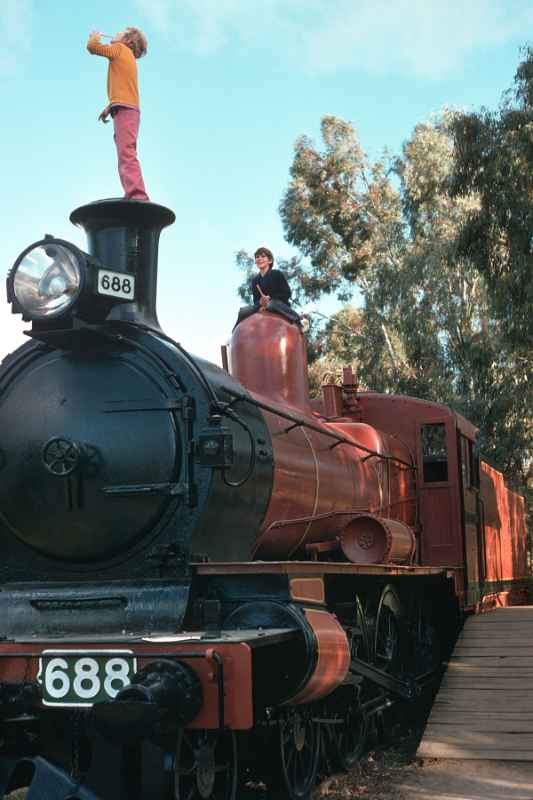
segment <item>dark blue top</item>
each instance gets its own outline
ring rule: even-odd
[[[273,300],[279,300],[289,305],[291,294],[291,290],[284,274],[280,271],[270,267],[263,277],[260,272],[252,278],[251,286],[253,297],[253,304],[259,305],[261,297],[258,287],[260,287],[263,294],[268,296]]]

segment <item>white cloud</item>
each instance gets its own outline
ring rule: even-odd
[[[533,23],[533,9],[526,4],[509,0],[453,0],[444,3],[440,0],[364,0],[357,4],[348,0],[336,0],[334,13],[329,15],[325,25],[319,30],[308,31],[304,36],[304,50],[307,63],[311,68],[332,70],[341,67],[358,66],[373,72],[385,72],[393,70],[423,77],[437,77],[460,67],[463,58],[477,49],[501,45],[516,38],[522,39]]]
[[[317,0],[136,0],[136,5],[159,31],[172,35],[185,42],[190,42],[190,27],[193,31],[193,46],[197,51],[205,53],[213,52],[230,43],[235,39],[250,40],[263,37],[274,29],[279,32],[291,26],[295,12],[305,13],[305,9],[317,4]],[[318,0],[318,6],[322,5],[325,0]]]
[[[478,49],[501,45],[514,39],[522,43],[533,25],[533,8],[522,0],[371,0],[135,0],[138,8],[158,30],[201,53],[213,52],[236,42],[263,39],[271,44],[271,50],[276,57],[288,53],[297,65],[312,71],[331,71],[348,68],[359,68],[371,72],[397,72],[424,77],[439,76],[458,68],[466,56]]]
[[[2,43],[0,51],[0,74],[11,74],[22,61],[30,46],[32,23],[32,0],[0,0],[0,42]]]

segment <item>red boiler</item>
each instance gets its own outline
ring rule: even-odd
[[[412,528],[416,525],[415,482],[415,464],[409,449],[398,439],[382,433],[370,426],[343,417],[327,418],[313,412],[310,405],[305,341],[299,326],[274,313],[256,313],[237,325],[229,344],[229,373],[247,389],[262,408],[272,438],[274,469],[272,496],[255,543],[253,558],[263,560],[281,560],[303,556],[314,550],[327,551],[361,563],[411,563],[416,549],[416,539]]]

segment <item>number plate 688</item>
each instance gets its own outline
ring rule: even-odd
[[[98,286],[97,290],[99,294],[133,300],[135,295],[135,278],[132,274],[122,273],[100,269],[98,272]]]
[[[121,689],[129,684],[133,675],[136,671],[136,660],[132,652],[127,650],[116,650],[96,651],[49,650],[43,652],[39,660],[39,670],[37,678],[43,689],[43,704],[49,706],[91,706],[95,703],[113,700]]]

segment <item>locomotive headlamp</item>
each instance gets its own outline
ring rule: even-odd
[[[84,255],[74,247],[50,237],[31,246],[19,256],[8,278],[8,300],[14,304],[14,311],[21,310],[24,317],[34,320],[48,320],[62,315],[74,305],[83,286],[85,273]]]
[[[7,295],[15,313],[21,313],[24,319],[40,324],[51,323],[57,319],[60,326],[64,324],[62,318],[75,310],[77,317],[89,322],[98,322],[106,318],[112,307],[118,303],[132,302],[135,298],[135,275],[125,271],[108,270],[100,261],[70,243],[47,235],[45,239],[32,244],[21,253],[10,272],[7,281]]]

